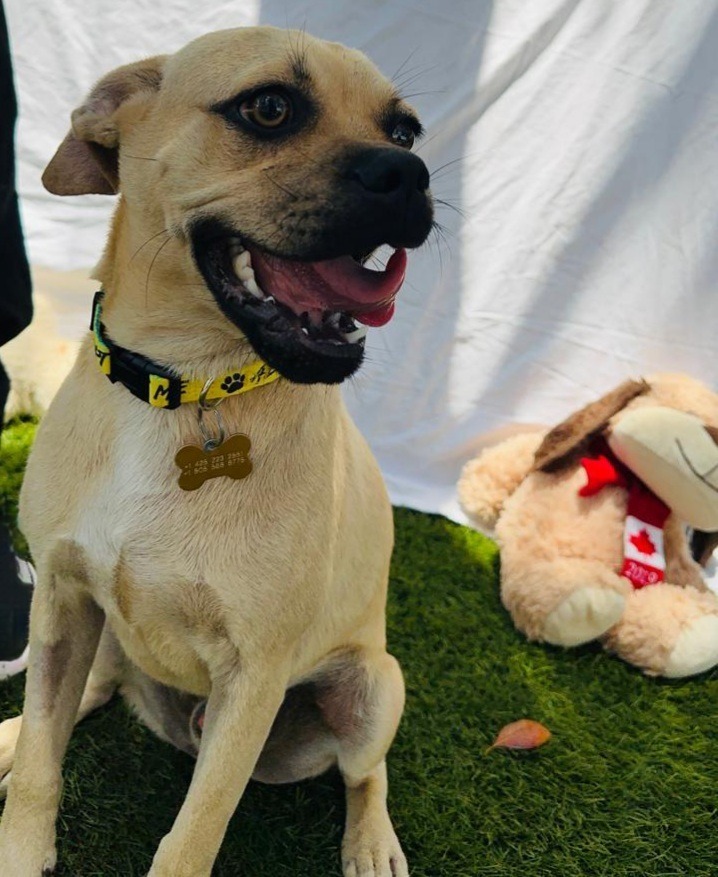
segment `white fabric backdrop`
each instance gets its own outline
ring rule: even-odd
[[[306,27],[310,32],[362,48],[390,75],[396,71],[430,130],[420,154],[435,172],[434,192],[462,211],[438,207],[447,238],[412,255],[409,279],[392,324],[369,335],[370,362],[346,390],[351,409],[379,457],[395,502],[458,517],[453,484],[479,433],[513,422],[552,422],[625,377],[663,369],[684,370],[717,385],[718,267],[718,3],[714,0],[442,0],[216,0],[212,3],[171,0],[6,0],[20,97],[19,170],[24,219],[33,263],[65,268],[90,266],[100,253],[111,202],[99,197],[59,200],[42,192],[39,173],[64,133],[71,109],[96,78],[112,67],[147,54],[170,51],[204,31],[257,22]]]

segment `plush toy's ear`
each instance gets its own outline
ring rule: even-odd
[[[114,194],[119,190],[118,161],[119,129],[113,117],[119,107],[130,99],[156,92],[160,87],[165,56],[158,56],[121,67],[103,77],[92,90],[83,105],[73,112],[71,128],[44,172],[42,179],[45,188],[53,194],[62,195],[97,194]]]
[[[534,460],[534,470],[553,471],[558,469],[585,443],[604,429],[611,417],[624,408],[632,399],[650,390],[650,385],[644,380],[628,380],[598,400],[589,404],[549,431],[536,452]]]

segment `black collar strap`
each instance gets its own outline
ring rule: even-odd
[[[120,382],[136,397],[157,408],[174,409],[185,403],[198,401],[202,394],[206,400],[221,399],[240,394],[272,382],[280,377],[279,373],[261,360],[235,368],[215,379],[209,380],[195,379],[177,374],[142,355],[119,346],[108,338],[101,317],[104,292],[100,290],[94,295],[91,326],[94,339],[95,354],[101,370],[113,383]]]

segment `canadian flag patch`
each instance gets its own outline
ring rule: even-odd
[[[630,579],[636,589],[664,581],[666,564],[663,529],[629,514],[626,518],[624,533],[624,563],[620,574]]]

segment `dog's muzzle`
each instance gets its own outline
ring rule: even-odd
[[[434,223],[427,168],[417,156],[392,146],[356,149],[339,167],[339,180],[333,200],[335,208],[325,226],[296,236],[300,243],[290,253],[270,251],[243,230],[234,228],[225,221],[202,219],[190,231],[195,260],[220,309],[244,334],[258,355],[285,377],[297,383],[339,383],[356,371],[363,359],[367,328],[386,324],[394,315],[395,299],[403,283],[407,264],[406,248],[420,246],[426,239]],[[386,243],[395,249],[383,270],[372,270],[364,264],[375,249]]]

